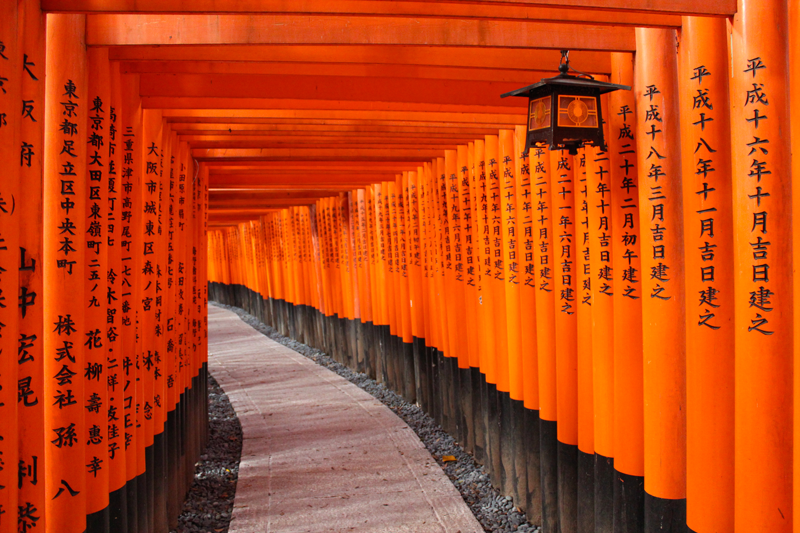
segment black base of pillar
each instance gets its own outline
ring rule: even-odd
[[[431,415],[438,426],[443,427],[443,414],[441,378],[441,353],[438,349],[432,348],[430,356],[431,364],[430,370],[431,374],[432,404],[432,410]]]
[[[472,398],[472,408],[473,430],[474,434],[473,443],[473,456],[479,464],[484,464],[486,455],[485,431],[483,407],[483,391],[484,387],[483,380],[483,376],[478,368],[472,367],[470,370],[470,375]]]
[[[594,521],[595,533],[613,533],[614,475],[614,460],[610,457],[606,457],[596,453],[594,463],[594,499],[595,517]]]
[[[526,513],[529,522],[533,524],[542,524],[542,503],[540,449],[540,423],[539,412],[536,410],[524,409],[524,437],[526,456],[527,490]]]
[[[426,390],[426,382],[427,370],[425,358],[425,344],[423,338],[413,337],[412,347],[413,365],[415,380],[415,391],[416,403],[425,411],[427,411]]]
[[[594,498],[595,490],[594,474],[595,466],[595,457],[594,453],[586,453],[578,449],[577,472],[577,531],[595,531],[595,502]]]
[[[513,497],[514,491],[514,483],[516,478],[515,467],[515,462],[514,437],[513,432],[511,399],[508,392],[502,391],[498,393],[499,402],[498,407],[499,411],[501,468],[499,489],[503,495]]]
[[[147,504],[147,484],[146,473],[142,473],[132,480],[135,490],[135,496],[133,500],[136,504],[133,514],[136,527],[135,531],[138,533],[150,533]],[[130,502],[131,500],[129,493],[129,511],[131,510]],[[131,523],[131,515],[129,512],[129,524]]]
[[[558,497],[559,492],[558,473],[558,454],[557,425],[556,421],[540,420],[540,464],[542,499],[542,533],[560,533]]]
[[[527,454],[525,438],[525,408],[522,400],[518,400],[510,399],[511,417],[511,433],[513,440],[512,446],[514,466],[513,494],[512,495],[516,505],[527,513],[527,482],[528,478],[527,469]]]
[[[115,533],[128,533],[128,508],[127,496],[128,491],[127,484],[122,487],[109,493],[109,530]]]
[[[459,368],[460,412],[460,418],[463,427],[462,434],[463,438],[462,445],[465,451],[469,454],[474,454],[475,442],[475,428],[473,406],[473,385],[472,368]]]
[[[685,533],[689,530],[686,525],[686,499],[666,499],[653,496],[645,492],[644,503],[645,533]]]
[[[488,461],[490,478],[495,487],[501,487],[502,463],[500,446],[501,432],[500,417],[501,413],[499,404],[500,400],[496,385],[490,383],[487,387],[487,417],[486,415],[489,440],[489,445],[488,449],[489,459]]]
[[[577,495],[578,450],[577,445],[566,444],[559,441],[557,445],[558,451],[558,481],[559,523],[561,533],[578,533],[577,522]]]
[[[154,435],[153,453],[154,457],[154,527],[156,532],[169,531],[169,524],[167,510],[167,446],[166,435],[162,428],[161,432]]]
[[[614,533],[641,533],[644,529],[645,524],[644,513],[644,477],[625,474],[620,472],[615,469],[614,486]]]
[[[402,383],[403,387],[402,392],[403,397],[410,403],[414,405],[417,401],[416,394],[416,380],[414,354],[414,347],[413,342],[409,342],[401,341],[402,359],[403,364],[402,369],[403,376]]]
[[[86,533],[110,533],[110,511],[108,507],[94,513],[88,514],[86,517]]]

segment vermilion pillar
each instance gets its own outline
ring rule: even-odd
[[[643,227],[642,242],[643,297],[642,302],[644,374],[645,496],[645,531],[655,531],[667,527],[678,527],[685,522],[686,467],[685,316],[682,190],[676,37],[673,30],[636,29],[637,49],[635,90],[637,101],[640,221]]]
[[[767,531],[783,532],[792,530],[792,479],[788,472],[792,464],[792,374],[793,319],[792,278],[792,199],[790,140],[789,104],[786,73],[789,68],[788,17],[787,2],[774,0],[755,2],[744,0],[739,3],[732,27],[731,89],[732,169],[735,311],[735,335],[734,526],[737,531],[756,526]]]
[[[508,389],[511,399],[523,401],[523,381],[521,345],[519,287],[520,283],[519,260],[519,244],[520,240],[517,216],[514,137],[514,130],[499,130],[499,148],[497,169],[499,186],[499,198],[503,252],[500,262],[503,272],[506,312],[505,330],[507,338]]]
[[[522,378],[524,404],[527,409],[539,411],[539,394],[537,345],[536,310],[535,294],[536,290],[536,267],[534,259],[535,242],[534,233],[534,199],[531,189],[531,174],[529,153],[524,150],[527,129],[523,126],[519,126],[515,129],[514,140],[514,153],[516,184],[516,214],[518,251],[517,256],[520,299],[519,305]]]
[[[156,496],[155,450],[156,418],[156,396],[161,367],[159,360],[157,330],[159,324],[157,300],[160,295],[157,291],[160,285],[158,274],[161,268],[159,229],[160,223],[161,166],[163,145],[161,112],[156,110],[144,109],[142,122],[143,140],[142,148],[143,170],[140,188],[142,200],[141,246],[138,253],[142,266],[138,272],[141,282],[141,294],[135,303],[139,317],[139,335],[141,342],[140,363],[142,390],[143,395],[140,408],[145,450],[146,497],[148,510],[147,523],[155,528]]]
[[[577,336],[576,354],[577,362],[578,476],[578,501],[577,522],[579,530],[593,529],[594,525],[594,431],[593,360],[592,347],[594,332],[592,322],[592,266],[597,260],[590,254],[589,183],[588,174],[590,170],[588,159],[594,150],[590,147],[578,149],[578,154],[573,157],[576,219],[575,228],[575,252]]]
[[[467,341],[469,356],[469,366],[476,369],[480,366],[478,314],[478,281],[479,269],[476,257],[477,251],[476,247],[478,242],[472,188],[474,181],[475,168],[474,163],[474,144],[470,143],[466,146],[458,146],[459,164],[459,189],[462,224],[462,230],[465,295],[465,321],[468,332]],[[473,394],[477,395],[478,391],[474,389]]]
[[[541,523],[541,469],[539,443],[539,381],[536,310],[535,217],[535,203],[532,191],[530,160],[529,152],[524,150],[527,132],[526,126],[516,126],[514,137],[514,151],[516,182],[517,225],[519,253],[520,299],[520,313],[522,372],[524,407],[521,424],[523,429],[523,453],[526,459],[526,483],[525,510],[529,520],[533,523]]]
[[[85,362],[83,367],[85,412],[87,433],[85,456],[88,529],[94,531],[103,529],[107,520],[109,467],[108,460],[108,378],[107,348],[108,340],[106,331],[107,313],[108,246],[105,210],[108,204],[108,142],[110,94],[110,74],[107,48],[91,48],[87,52],[89,77],[89,119],[87,125],[87,162],[85,175],[86,191],[85,233],[83,239],[86,255],[83,303],[85,310]]]
[[[800,6],[797,2],[789,4],[789,48],[790,100],[798,101],[800,97]],[[793,441],[793,465],[800,465],[800,394],[794,394]],[[791,114],[791,128],[792,152],[797,155],[800,151],[800,106],[790,106]],[[794,487],[800,487],[800,468],[794,467],[793,472],[793,519],[795,531],[800,531],[800,491],[794,489]],[[793,258],[794,264],[800,264],[800,226],[796,224],[793,227]],[[792,157],[791,163],[793,190],[797,190],[800,185],[795,185],[800,177],[800,157]],[[793,302],[800,302],[800,278],[793,276]],[[800,344],[794,342],[793,368],[800,368]],[[795,339],[800,333],[800,313],[793,313],[793,334]],[[800,195],[794,194],[792,200],[792,213],[800,212]],[[795,392],[800,390],[800,372],[794,372],[793,388]]]
[[[553,235],[553,261],[555,301],[555,333],[558,445],[557,461],[558,467],[558,490],[559,524],[563,531],[577,531],[577,454],[578,432],[577,407],[577,287],[576,235],[578,231],[577,214],[575,208],[576,187],[574,181],[575,170],[573,158],[565,151],[550,151],[552,179],[551,191]]]
[[[20,297],[16,307],[19,319],[16,353],[17,374],[16,399],[18,414],[19,479],[15,486],[19,488],[17,523],[17,529],[37,527],[44,532],[46,519],[44,512],[46,501],[44,478],[45,432],[44,362],[43,293],[43,259],[42,255],[43,217],[42,195],[43,191],[45,64],[45,20],[37,1],[20,2],[19,23],[22,45],[20,51],[24,66],[20,65],[21,83],[21,98],[27,111],[20,115],[20,151],[26,142],[34,153],[20,162],[20,182],[25,184],[25,194],[17,196],[19,212],[27,215],[23,223],[19,225],[19,259],[13,266],[19,271]]]
[[[445,219],[446,229],[444,235],[445,243],[445,252],[444,263],[449,282],[448,315],[448,336],[453,356],[458,358],[458,368],[468,368],[469,355],[465,336],[460,333],[460,325],[463,324],[465,305],[463,274],[464,265],[463,260],[462,225],[460,206],[457,151],[448,149],[445,153],[445,190],[443,196],[447,203],[447,215]]]
[[[141,101],[138,95],[138,77],[121,76],[120,84],[121,92],[119,143],[121,157],[120,172],[120,221],[120,269],[119,274],[120,328],[121,342],[126,348],[121,356],[122,401],[121,428],[125,458],[127,484],[126,488],[129,530],[136,531],[140,521],[144,528],[145,516],[141,511],[145,503],[143,498],[139,499],[139,484],[144,483],[143,476],[145,468],[144,443],[140,418],[142,393],[141,368],[139,354],[140,347],[138,330],[137,301],[140,297],[141,277],[135,273],[141,270],[141,254],[137,252],[141,247],[142,194],[141,189],[142,163],[142,114]]]
[[[485,155],[487,183],[487,200],[489,239],[491,248],[489,258],[488,270],[490,279],[489,286],[492,293],[492,307],[494,323],[496,372],[497,388],[499,392],[508,392],[508,339],[506,321],[506,302],[504,276],[502,208],[503,208],[502,197],[501,179],[502,167],[500,163],[499,140],[498,136],[486,135],[485,140]]]
[[[122,172],[123,164],[122,121],[122,89],[118,63],[112,63],[110,73],[110,99],[108,111],[107,136],[106,140],[108,168],[108,201],[106,209],[105,235],[108,248],[107,285],[106,299],[107,313],[104,329],[106,333],[108,414],[107,418],[108,432],[107,440],[110,501],[110,527],[114,528],[127,523],[127,494],[125,485],[127,480],[127,467],[126,463],[123,388],[125,384],[123,363],[126,352],[122,337],[122,258],[123,250],[122,217],[123,179]]]
[[[16,530],[14,517],[17,507],[18,497],[14,465],[18,463],[17,434],[17,408],[16,393],[18,386],[18,366],[14,356],[20,329],[17,296],[20,290],[20,278],[18,272],[20,233],[19,228],[23,222],[19,204],[21,192],[20,183],[20,169],[27,157],[33,157],[33,148],[21,148],[19,103],[21,86],[20,51],[21,41],[18,35],[23,21],[18,21],[17,2],[6,2],[0,9],[0,15],[3,21],[0,38],[4,48],[0,62],[0,160],[5,172],[0,184],[0,325],[0,367],[0,419],[9,422],[0,429],[0,465],[6,465],[0,472],[0,531],[4,533]]]
[[[485,151],[485,140],[476,140],[474,144],[475,148],[476,172],[476,211],[475,218],[479,236],[478,244],[478,266],[480,270],[479,287],[479,307],[478,312],[481,325],[481,336],[482,342],[480,348],[482,354],[481,365],[481,370],[485,375],[486,381],[490,384],[496,385],[496,347],[494,329],[491,324],[494,315],[493,308],[493,293],[490,288],[492,284],[491,267],[492,249],[491,240],[491,230],[488,198],[489,192]]]
[[[683,21],[680,74],[681,120],[683,151],[683,186],[686,260],[687,412],[687,524],[691,530],[700,533],[733,530],[734,500],[734,279],[729,273],[734,269],[732,231],[730,110],[728,84],[728,36],[725,19],[686,17]]]
[[[613,288],[614,297],[613,346],[614,357],[613,374],[613,455],[605,457],[599,449],[596,473],[597,480],[610,477],[614,480],[613,515],[596,516],[596,527],[599,531],[638,532],[644,528],[644,447],[642,325],[642,303],[641,237],[639,209],[639,179],[636,143],[636,100],[633,91],[619,91],[609,93],[608,139],[611,179],[611,224],[616,234],[612,246],[614,279]],[[633,86],[633,59],[630,54],[612,53],[611,82]]]
[[[611,531],[613,501],[613,470],[614,444],[613,433],[614,411],[614,291],[615,277],[623,275],[613,266],[613,254],[619,245],[615,240],[612,211],[612,173],[609,153],[594,147],[587,147],[585,152],[586,162],[586,182],[588,210],[588,245],[591,262],[589,266],[590,276],[592,337],[591,341],[592,391],[594,471],[595,492],[594,496],[595,526],[599,532]],[[609,118],[603,109],[605,120],[608,125]]]
[[[45,126],[44,179],[44,238],[43,243],[44,295],[44,334],[45,462],[46,532],[83,532],[86,524],[87,492],[85,478],[88,472],[85,458],[86,436],[83,373],[84,369],[85,315],[83,303],[86,252],[84,248],[86,188],[87,115],[90,108],[84,43],[85,17],[73,15],[49,15],[47,23],[47,57]]]
[[[502,232],[502,262],[506,307],[506,327],[508,371],[508,396],[503,395],[501,444],[506,482],[506,493],[512,495],[515,501],[522,503],[526,500],[527,482],[524,448],[522,431],[523,425],[523,382],[520,303],[520,227],[518,223],[517,185],[514,130],[503,129],[499,131],[498,155],[499,193],[500,197]]]
[[[543,148],[530,148],[529,153],[534,211],[534,227],[536,303],[537,349],[539,373],[540,437],[542,507],[542,526],[545,531],[558,531],[559,524],[558,507],[557,442],[557,422],[555,324],[555,301],[554,268],[553,205],[551,201],[552,179],[550,153]]]

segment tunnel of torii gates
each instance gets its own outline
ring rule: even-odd
[[[206,438],[207,303],[210,299],[242,307],[285,334],[324,350],[418,403],[490,471],[494,483],[547,532],[800,532],[799,462],[800,374],[793,374],[800,314],[792,314],[800,283],[793,275],[800,229],[792,224],[800,145],[800,98],[800,4],[783,0],[479,0],[472,2],[363,0],[286,2],[247,0],[0,0],[0,532],[163,532],[174,523]],[[631,88],[601,97],[607,151],[589,145],[575,154],[525,146],[527,101],[499,95],[555,74],[560,49],[570,49],[573,68]]]

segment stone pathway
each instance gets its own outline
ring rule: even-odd
[[[230,311],[209,306],[209,369],[227,394],[241,422],[244,441],[230,532],[300,533],[335,532],[479,533],[483,530],[453,486],[414,433],[402,420],[370,395],[339,376],[255,331]]]

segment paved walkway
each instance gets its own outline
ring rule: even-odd
[[[255,533],[351,532],[478,533],[483,531],[465,503],[413,431],[398,417],[372,396],[330,371],[253,330],[232,312],[209,306],[209,369],[228,395],[241,422],[244,438],[240,471],[230,532]]]

